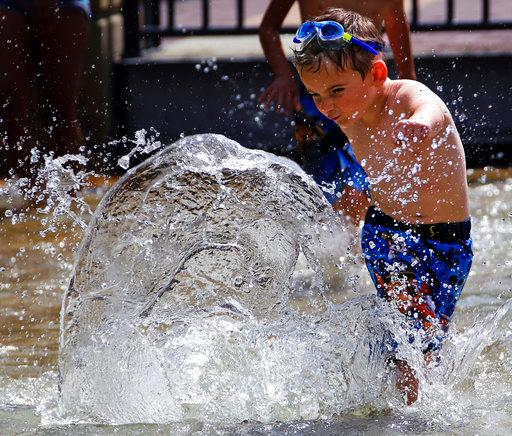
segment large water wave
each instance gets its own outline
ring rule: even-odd
[[[368,405],[379,408],[396,405],[391,374],[387,374],[388,337],[398,324],[391,309],[371,294],[345,299],[365,286],[358,278],[362,268],[353,253],[352,239],[355,231],[332,210],[313,181],[291,162],[261,151],[251,151],[219,135],[198,135],[180,140],[128,172],[107,194],[95,212],[78,253],[71,283],[63,301],[59,364],[60,382],[59,416],[69,422],[102,422],[110,424],[184,422],[191,420],[228,424],[246,421],[267,422],[328,419]],[[456,384],[465,382],[483,348],[494,341],[498,325],[507,312],[508,305],[464,334],[453,334],[446,343],[441,364],[427,373],[419,350],[406,346],[399,350],[417,371],[422,388],[420,416],[450,406]],[[486,324],[491,319],[494,329]]]
[[[62,414],[86,420],[110,422],[163,422],[196,418],[225,422],[248,420],[269,421],[325,417],[363,401],[380,389],[381,383],[358,383],[357,359],[364,359],[366,380],[373,379],[367,361],[382,359],[382,346],[373,343],[383,335],[371,337],[369,317],[373,299],[365,299],[340,306],[333,305],[341,290],[351,288],[350,245],[353,233],[332,210],[313,181],[291,162],[260,151],[251,151],[217,134],[184,138],[127,173],[102,201],[93,218],[80,249],[72,281],[63,303],[60,361]],[[374,378],[382,377],[383,364],[374,364]],[[335,239],[337,247],[333,251],[324,248]]]

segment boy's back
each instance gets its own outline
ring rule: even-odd
[[[376,86],[369,72],[363,81],[357,72],[351,69],[342,70],[328,58],[319,69],[301,69],[301,78],[314,99],[320,111],[340,125],[350,141],[354,152],[367,175],[373,204],[385,213],[398,220],[414,224],[426,224],[463,221],[469,217],[464,151],[453,120],[444,103],[431,91],[419,82],[408,80],[393,80],[386,78]]]

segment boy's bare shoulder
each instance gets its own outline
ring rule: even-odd
[[[398,80],[393,80],[396,87],[396,94],[405,96],[409,94],[415,95],[417,93],[434,94],[427,86],[422,83],[415,80],[405,79],[400,79]]]
[[[402,79],[400,80],[393,80],[393,89],[390,93],[398,102],[407,103],[411,103],[409,104],[424,102],[428,101],[440,103],[441,99],[429,88],[424,84],[414,80]]]

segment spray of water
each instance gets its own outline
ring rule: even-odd
[[[60,364],[61,414],[79,419],[113,422],[162,422],[200,418],[221,422],[294,420],[303,417],[312,419],[331,415],[373,399],[382,390],[387,349],[375,321],[373,298],[337,306],[329,296],[335,293],[325,279],[334,273],[325,271],[321,260],[336,265],[336,253],[349,256],[351,233],[326,203],[319,188],[294,164],[260,151],[250,151],[219,135],[186,137],[127,173],[102,201],[84,239],[63,308]],[[339,289],[348,288],[349,270],[337,270]],[[338,249],[326,255],[325,244],[336,237]]]
[[[293,163],[259,151],[250,151],[219,135],[201,135],[182,139],[129,172],[105,197],[94,216],[80,250],[71,283],[63,304],[61,342],[59,420],[112,423],[201,421],[233,424],[244,420],[264,422],[326,419],[355,410],[401,409],[404,405],[394,389],[394,375],[387,365],[391,335],[402,344],[396,352],[416,370],[423,388],[419,404],[439,404],[439,392],[451,399],[483,348],[495,340],[494,330],[480,324],[448,341],[440,365],[427,370],[421,352],[408,340],[410,333],[392,307],[370,295],[344,301],[338,297],[354,283],[353,275],[360,273],[360,266],[349,268],[350,262],[340,262],[340,258],[350,258],[351,231],[326,204],[317,186]],[[410,408],[408,414],[423,416],[420,406]],[[496,326],[507,311],[502,309],[494,318]],[[333,272],[326,265],[344,265]],[[473,339],[480,331],[478,343]]]
[[[53,374],[40,378],[39,410],[47,423],[80,422],[126,423],[133,422],[183,422],[189,420],[230,424],[246,420],[264,422],[330,419],[353,412],[362,417],[391,407],[399,430],[417,429],[420,424],[434,432],[481,417],[481,429],[500,416],[478,402],[481,396],[498,412],[511,398],[504,392],[497,399],[495,392],[510,384],[510,302],[457,331],[457,319],[443,350],[440,365],[426,370],[419,351],[407,346],[400,350],[418,372],[422,389],[418,404],[405,410],[393,387],[393,376],[386,369],[388,335],[400,336],[391,310],[373,297],[363,296],[344,302],[348,290],[365,288],[358,276],[364,274],[350,250],[351,231],[329,210],[316,186],[292,163],[261,152],[251,152],[222,137],[206,135],[183,139],[131,171],[108,194],[93,217],[80,250],[63,307],[61,339],[59,408],[53,409]],[[48,235],[69,219],[81,228],[90,220],[91,210],[79,207],[81,196],[72,193],[86,184],[86,173],[75,168],[85,162],[79,156],[44,160],[44,185],[52,194],[54,208],[39,207]],[[503,189],[484,185],[477,197],[484,216],[477,218],[476,246],[494,230],[508,235],[506,202],[485,202],[505,193]],[[1,391],[8,404],[34,404],[23,383],[2,382]],[[142,133],[135,139],[140,153],[154,149],[154,139],[143,145]],[[24,214],[13,209],[10,218],[26,219]],[[489,268],[475,265],[477,276]],[[466,292],[472,293],[471,279]]]

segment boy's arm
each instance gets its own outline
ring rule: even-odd
[[[391,2],[384,15],[384,19],[385,27],[393,54],[400,79],[411,79],[415,80],[416,76],[410,38],[409,24],[404,9],[403,0],[397,0]]]
[[[259,33],[260,41],[264,52],[272,70],[276,76],[273,82],[264,93],[260,96],[260,102],[266,106],[271,106],[274,101],[276,104],[276,109],[280,109],[289,114],[294,110],[300,110],[299,95],[294,72],[286,58],[281,42],[279,32],[283,22],[291,7],[295,0],[272,0],[269,5],[265,13],[260,26]]]
[[[397,93],[396,98],[411,110],[412,114],[409,118],[403,119],[397,122],[393,129],[393,137],[396,142],[406,141],[410,143],[414,143],[419,142],[428,138],[433,138],[446,124],[447,117],[450,117],[449,111],[439,97],[436,95],[425,86],[417,82],[409,82],[401,92]]]
[[[333,205],[333,209],[338,212],[349,218],[352,223],[356,226],[358,226],[360,222],[364,220],[367,211],[371,201],[365,193],[353,188],[346,186],[342,192],[341,198],[336,201]]]

